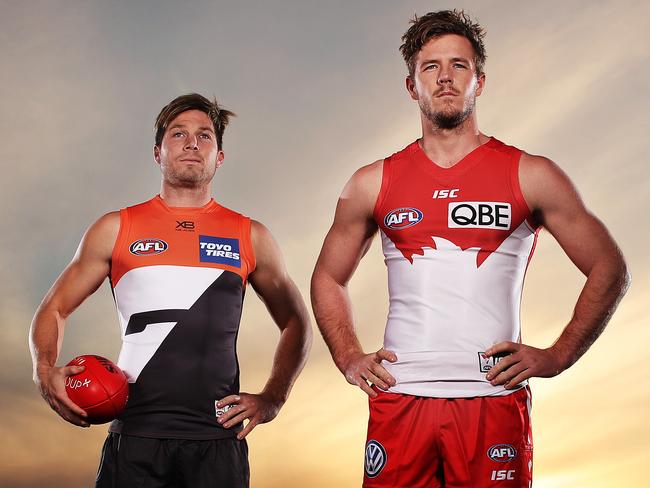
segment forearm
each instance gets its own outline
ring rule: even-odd
[[[364,353],[355,331],[353,318],[352,307],[347,287],[340,284],[326,274],[316,271],[312,281],[311,297],[314,313],[318,327],[329,349],[336,366],[343,372],[350,358]]]
[[[601,334],[628,288],[630,283],[630,278],[623,258],[619,255],[615,261],[596,263],[590,271],[586,282],[577,301],[572,318],[552,347],[559,356],[562,369],[566,369],[575,363],[589,348]]]
[[[304,367],[312,341],[312,332],[307,312],[303,306],[303,310],[297,311],[289,317],[286,324],[282,329],[280,338],[275,352],[271,374],[263,390],[262,394],[266,395],[280,405],[285,402],[296,379]]]
[[[29,342],[33,365],[34,377],[36,379],[39,369],[52,367],[56,364],[62,344],[65,324],[65,319],[60,312],[51,306],[41,305],[37,311],[33,319],[30,330]]]

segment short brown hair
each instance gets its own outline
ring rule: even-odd
[[[477,75],[483,74],[486,55],[484,43],[485,31],[478,22],[473,22],[463,10],[453,10],[432,11],[421,17],[415,15],[411,21],[411,26],[402,37],[403,44],[399,47],[408,68],[409,76],[413,77],[415,69],[415,60],[420,50],[430,39],[449,34],[455,34],[467,38],[472,45],[475,53],[474,61]]]
[[[177,97],[163,108],[157,117],[155,123],[155,145],[160,146],[167,127],[177,116],[186,111],[193,110],[198,110],[206,113],[213,123],[218,149],[222,149],[222,139],[225,128],[228,125],[230,117],[235,116],[234,113],[219,106],[215,97],[212,101],[195,92]]]

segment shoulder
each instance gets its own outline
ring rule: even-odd
[[[80,256],[98,256],[109,260],[120,229],[120,211],[114,211],[103,215],[90,226],[82,238],[79,248],[79,252]]]
[[[547,205],[553,201],[561,201],[567,198],[578,198],[577,191],[567,174],[552,160],[544,156],[530,154],[522,151],[519,168],[519,179],[522,192],[531,209],[538,209]]]
[[[87,231],[87,235],[94,235],[106,238],[112,235],[116,238],[120,225],[120,211],[113,211],[103,215],[92,224]]]
[[[361,167],[355,171],[346,184],[341,194],[341,198],[346,199],[352,198],[353,199],[377,196],[381,187],[384,159],[382,159]]]

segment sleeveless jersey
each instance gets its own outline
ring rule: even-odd
[[[538,231],[519,187],[518,170],[521,151],[492,138],[452,167],[442,168],[431,161],[416,142],[384,160],[381,189],[373,213],[380,230],[387,269],[390,303],[383,347],[396,352],[397,363],[383,363],[398,383],[389,391],[414,395],[444,398],[506,395],[513,392],[500,386],[492,386],[484,377],[499,358],[487,358],[482,354],[489,346],[502,341],[520,342],[520,304],[525,272],[535,246]]]
[[[118,363],[129,379],[130,389],[126,410],[110,427],[111,432],[149,437],[193,439],[216,439],[234,436],[236,432],[225,429],[217,423],[216,400],[239,392],[239,368],[236,353],[236,344],[247,277],[256,265],[250,237],[250,219],[219,205],[213,200],[201,208],[169,207],[158,195],[150,201],[120,210],[120,228],[112,256],[110,280],[121,327],[123,341]]]

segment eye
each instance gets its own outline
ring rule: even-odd
[[[464,64],[460,63],[454,63],[453,67],[460,69],[466,69],[466,66]]]
[[[202,138],[207,140],[211,140],[211,134],[207,133],[203,133],[199,136]]]
[[[183,133],[179,131],[177,132],[172,133],[172,137],[177,138],[183,135]]]
[[[424,67],[424,70],[429,70],[434,69],[438,67],[437,64],[429,64]]]

